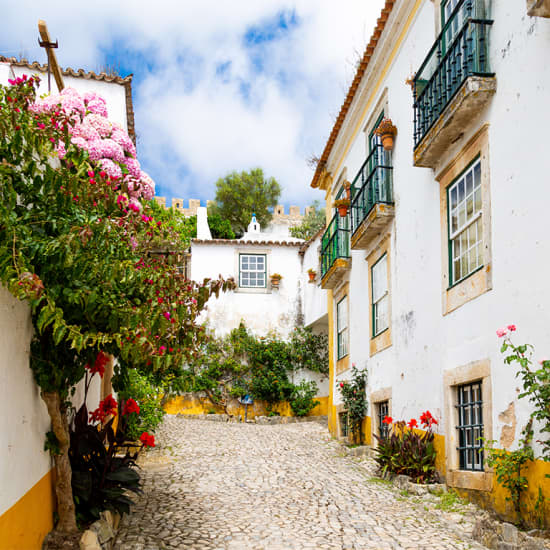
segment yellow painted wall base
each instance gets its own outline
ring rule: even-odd
[[[216,407],[206,398],[202,398],[195,395],[188,394],[184,396],[179,396],[168,401],[164,406],[164,410],[169,414],[207,414],[213,411],[218,414],[226,412],[220,407]],[[258,416],[265,416],[267,412],[266,404],[256,400],[253,405],[248,407],[247,418],[252,419]],[[328,396],[315,398],[319,403],[307,416],[323,416],[327,415],[328,403]],[[282,416],[294,416],[289,403],[284,402],[273,406],[272,410]],[[228,413],[237,416],[244,417],[245,411],[245,407],[236,401],[228,406]]]
[[[0,550],[40,550],[44,537],[53,527],[54,500],[53,481],[53,470],[51,470],[38,482],[31,489],[0,517]]]

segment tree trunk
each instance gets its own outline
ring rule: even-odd
[[[78,531],[76,520],[71,482],[72,476],[72,472],[68,454],[70,442],[69,430],[67,418],[61,407],[61,400],[58,392],[41,392],[42,398],[46,404],[52,424],[52,429],[57,439],[59,446],[60,454],[54,456],[55,474],[55,488],[57,500],[57,510],[59,518],[56,528],[57,532],[68,533],[73,533]]]

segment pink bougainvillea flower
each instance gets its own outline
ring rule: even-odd
[[[508,329],[504,328],[499,328],[496,332],[496,333],[499,338],[503,337],[508,333]]]
[[[128,205],[131,210],[135,212],[141,212],[142,208],[143,208],[140,202],[135,198],[131,198]]]

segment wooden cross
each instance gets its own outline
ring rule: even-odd
[[[50,75],[53,71],[54,76],[59,92],[63,91],[64,85],[63,77],[53,48],[58,48],[58,42],[52,42],[47,28],[46,22],[42,20],[38,20],[38,27],[41,39],[39,39],[39,45],[45,48],[48,56],[48,90],[51,91],[50,80]]]

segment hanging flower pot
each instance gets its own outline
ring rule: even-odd
[[[334,202],[334,206],[338,209],[339,215],[342,217],[346,217],[348,213],[350,203],[350,199],[339,199]]]
[[[389,118],[383,118],[379,125],[375,131],[375,134],[381,138],[383,148],[388,151],[392,150],[394,146],[394,138],[397,133],[397,129]]]
[[[271,275],[271,284],[273,288],[278,288],[282,277],[280,274],[276,273],[275,273]]]
[[[310,268],[311,269],[308,269],[309,282],[312,283],[315,281],[316,275],[317,274],[316,271]]]

